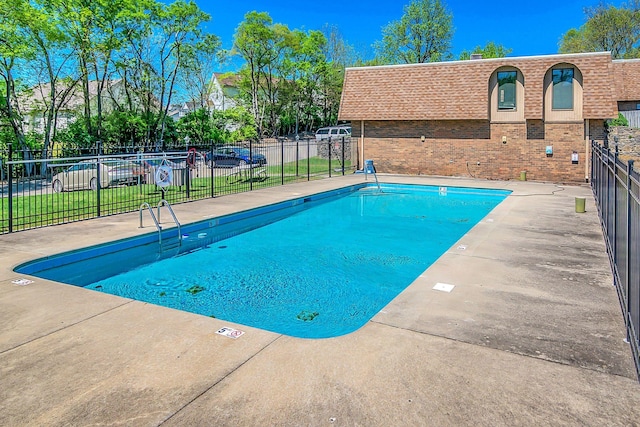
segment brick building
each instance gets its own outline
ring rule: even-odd
[[[528,179],[561,182],[583,182],[589,178],[589,140],[605,140],[605,120],[617,117],[619,107],[640,104],[640,60],[612,60],[610,52],[488,59],[388,66],[350,68],[346,69],[339,119],[351,121],[353,138],[358,140],[359,169],[365,159],[373,159],[378,172],[420,175],[468,176],[490,179],[515,179],[525,170]]]

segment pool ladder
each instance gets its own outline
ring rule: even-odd
[[[365,160],[365,165],[364,169],[365,180],[366,182],[368,174],[373,174],[379,192],[382,192],[382,190],[376,174],[375,169],[373,165],[373,160]]]
[[[182,242],[181,226],[170,204],[165,200],[163,199],[159,201],[157,208],[157,217],[154,213],[149,203],[145,202],[141,204],[139,211],[140,224],[139,228],[143,228],[143,212],[145,208],[149,211],[151,217],[158,231],[159,245],[161,251],[177,248],[181,246]],[[166,206],[173,219],[173,220],[177,227],[178,234],[176,243],[168,244],[163,247],[162,232],[162,228],[160,219],[161,209],[162,206]]]

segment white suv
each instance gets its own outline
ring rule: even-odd
[[[344,137],[351,137],[351,126],[333,126],[331,127],[324,127],[317,130],[316,135],[316,141],[320,141],[325,140],[330,138],[333,139]]]

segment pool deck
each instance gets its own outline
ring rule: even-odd
[[[137,426],[211,426],[215,425],[346,426],[503,426],[524,425],[627,426],[640,424],[640,390],[628,344],[590,187],[514,181],[506,182],[448,178],[379,176],[379,181],[508,189],[514,193],[447,251],[410,286],[356,333],[322,340],[300,339],[36,278],[28,286],[12,283],[27,277],[11,271],[22,262],[68,250],[154,231],[147,216],[147,228],[138,229],[138,213],[115,216],[0,236],[0,426],[126,425]],[[233,195],[173,206],[182,224],[364,181],[364,175],[353,175]],[[246,332],[236,340],[215,333],[226,325]],[[575,197],[586,197],[586,213],[575,213]],[[456,286],[450,293],[432,289],[437,282]]]

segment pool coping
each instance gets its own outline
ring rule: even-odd
[[[0,422],[4,425],[122,424],[153,425],[251,424],[307,425],[330,424],[353,425],[421,424],[449,425],[526,424],[631,424],[640,418],[640,394],[617,300],[590,187],[527,182],[379,175],[381,182],[508,189],[514,192],[359,331],[341,337],[317,340],[293,338],[40,279],[21,285],[12,281],[31,278],[11,272],[21,262],[72,249],[149,232],[153,228],[137,229],[138,213],[134,213],[0,236],[0,354],[3,370],[0,379]],[[267,204],[363,182],[366,177],[354,175],[266,189],[173,206],[182,223]],[[225,325],[246,332],[236,340],[215,333]],[[574,213],[574,197],[587,198],[587,213]],[[455,285],[451,293],[432,289],[438,283]]]

